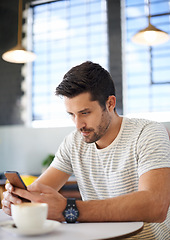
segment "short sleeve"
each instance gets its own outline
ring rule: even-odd
[[[148,124],[147,124],[142,130],[138,140],[137,147],[138,168],[138,172],[139,176],[150,170],[161,168],[165,168],[170,167],[170,143],[168,135],[166,130],[163,125],[159,123],[152,122]]]
[[[73,134],[72,133],[65,137],[65,138],[59,147],[57,153],[56,151],[55,157],[52,163],[51,162],[51,166],[61,171],[65,172],[70,175],[72,175],[73,172],[71,163],[70,159],[71,155],[72,137]]]

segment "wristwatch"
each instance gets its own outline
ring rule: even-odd
[[[64,211],[63,212],[63,216],[64,216],[67,223],[74,223],[76,222],[79,215],[79,212],[76,205],[76,201],[75,198],[68,198],[67,201],[67,205]]]

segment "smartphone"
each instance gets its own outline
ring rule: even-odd
[[[8,180],[14,187],[18,187],[19,188],[24,189],[26,190],[27,188],[21,177],[19,173],[15,171],[5,171],[4,174]]]
[[[4,174],[10,183],[15,187],[16,187],[27,190],[27,188],[21,177],[19,173],[15,171],[5,171]],[[30,202],[30,200],[20,197],[15,195],[15,196],[19,198],[24,202]]]

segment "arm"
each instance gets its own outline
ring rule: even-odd
[[[140,177],[138,191],[133,193],[127,194],[117,197],[104,200],[94,200],[82,202],[83,201],[77,201],[77,206],[80,212],[79,221],[87,222],[92,221],[137,221],[156,222],[160,222],[165,221],[170,202],[170,186],[169,188],[170,180],[170,168],[165,168],[163,169],[152,170],[144,174]]]
[[[78,221],[83,222],[93,222],[116,221],[136,221],[157,222],[161,222],[165,220],[169,206],[170,202],[170,190],[169,186],[170,180],[170,168],[165,168],[163,169],[152,170],[144,174],[140,177],[139,184],[139,190],[136,192],[104,200],[76,201],[79,212],[79,216]],[[29,192],[21,189],[17,189],[13,192],[21,196],[36,202],[47,202],[49,206],[49,218],[61,221],[65,221],[62,213],[66,206],[66,199],[58,193],[53,189],[47,186],[40,184],[35,184],[28,187]]]
[[[55,168],[50,166],[35,182],[36,182],[47,185],[57,190],[58,192],[60,189],[66,182],[70,176],[70,175]]]

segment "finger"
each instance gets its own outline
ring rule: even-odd
[[[8,201],[4,199],[1,201],[2,207],[3,209],[3,207],[10,208],[11,207],[11,203]]]
[[[19,204],[22,202],[21,199],[20,199],[16,196],[12,194],[7,191],[3,193],[3,200],[7,202],[5,203],[10,202],[8,203]]]
[[[11,215],[11,209],[3,206],[2,208],[5,213],[9,215]]]
[[[2,208],[5,213],[9,215],[11,215],[11,203],[18,204],[20,204],[22,202],[19,198],[18,200],[18,197],[13,196],[13,194],[9,193],[6,191],[7,192],[3,193],[4,197],[2,201],[1,200],[2,206]]]
[[[15,188],[14,192],[13,193],[20,197],[31,201],[32,202],[36,202],[41,201],[40,197],[39,199],[40,193],[32,193],[26,190],[18,188]]]
[[[12,185],[9,183],[8,182],[5,186],[5,187],[8,192],[12,192],[14,189],[13,185]]]

